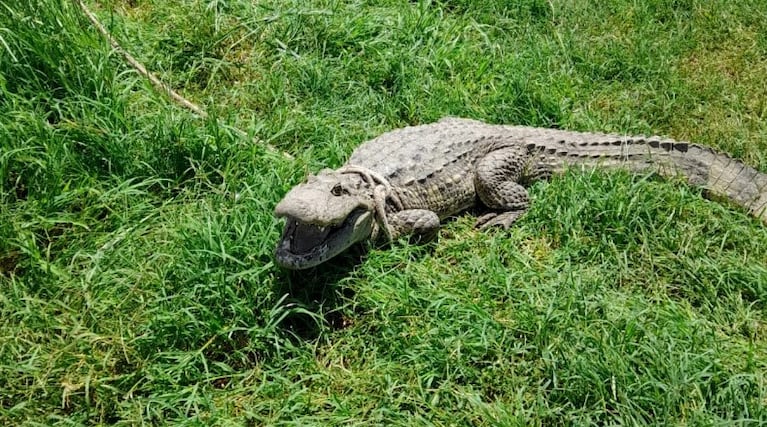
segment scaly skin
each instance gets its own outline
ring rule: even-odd
[[[436,236],[441,220],[478,204],[489,211],[477,220],[477,227],[484,228],[494,226],[508,227],[528,209],[529,200],[525,184],[563,171],[570,166],[620,168],[638,172],[656,172],[663,176],[682,175],[691,184],[706,188],[712,194],[727,198],[748,210],[753,215],[767,223],[767,176],[740,162],[704,146],[655,137],[632,137],[516,126],[492,125],[469,119],[447,118],[435,123],[390,131],[359,146],[344,166],[337,170],[325,170],[292,189],[275,208],[275,215],[287,219],[285,230],[276,250],[277,263],[286,268],[301,269],[315,266],[342,252],[356,242],[379,238],[395,240],[408,234],[418,240],[428,240]]]

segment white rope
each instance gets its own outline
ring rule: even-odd
[[[386,215],[386,206],[387,200],[391,200],[398,211],[403,209],[402,203],[398,195],[393,190],[389,181],[379,173],[363,166],[353,165],[346,165],[337,170],[338,173],[352,173],[360,175],[365,182],[373,188],[373,195],[376,223],[378,226],[373,232],[373,239],[376,238],[380,228],[385,232],[387,240],[392,240],[393,232]]]

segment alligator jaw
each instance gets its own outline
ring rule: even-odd
[[[318,265],[339,254],[355,243],[369,237],[372,231],[373,215],[365,209],[357,209],[348,215],[346,219],[338,226],[320,226],[304,222],[292,216],[286,216],[286,222],[284,231],[275,251],[275,257],[278,264],[284,268],[297,270],[309,268]]]

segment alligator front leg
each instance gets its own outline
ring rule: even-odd
[[[437,235],[440,224],[440,220],[437,214],[433,211],[422,209],[407,209],[389,215],[387,219],[391,232],[391,240],[393,241],[403,236],[409,235],[412,242],[417,243],[424,243],[433,240]]]
[[[529,205],[529,198],[527,190],[517,182],[521,176],[527,156],[522,149],[515,147],[508,147],[489,153],[478,162],[475,171],[475,186],[478,196],[482,203],[493,211],[478,218],[475,226],[482,229],[494,226],[509,227],[520,217],[525,213]]]

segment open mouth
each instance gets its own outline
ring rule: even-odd
[[[296,269],[308,268],[317,265],[338,254],[356,242],[355,230],[359,225],[360,217],[369,213],[364,209],[357,209],[346,217],[344,221],[338,225],[321,226],[300,221],[294,217],[287,216],[284,232],[275,252],[278,263],[284,267]]]
[[[292,218],[288,218],[286,225],[286,231],[285,236],[288,240],[290,251],[296,254],[304,254],[313,250],[335,235],[339,232],[341,226],[319,226],[301,222]]]

